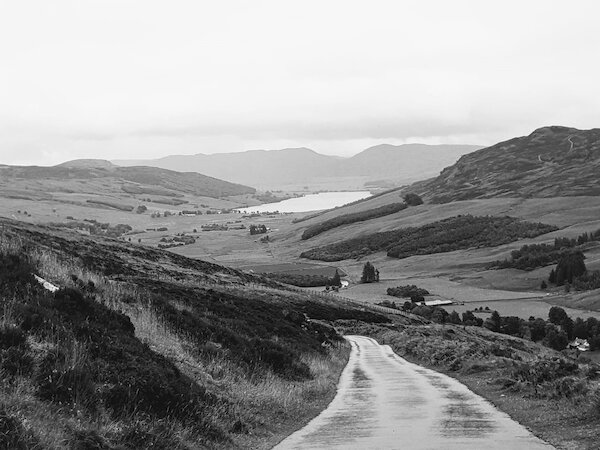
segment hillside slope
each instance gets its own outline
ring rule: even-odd
[[[327,323],[341,318],[382,324],[390,320],[379,314],[336,304],[333,300],[287,291],[268,279],[159,250],[12,221],[1,220],[0,249],[0,448],[88,448],[111,449],[148,448],[267,448],[316,414],[332,397],[348,352],[334,328]],[[60,288],[56,293],[45,289],[33,276],[38,274]]]
[[[443,203],[458,200],[499,197],[528,197],[591,196],[600,195],[600,129],[580,130],[573,128],[551,126],[538,129],[529,135],[512,139],[461,157],[457,163],[443,170],[437,178],[417,184],[413,188],[435,203]]]
[[[414,144],[395,145],[381,144],[367,149],[343,161],[341,165],[342,173],[357,175],[374,176],[386,179],[396,179],[408,182],[414,181],[437,175],[441,169],[455,162],[461,156],[477,150],[482,147],[471,145],[436,145]]]

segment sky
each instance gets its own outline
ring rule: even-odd
[[[147,159],[176,154],[213,153],[306,146],[321,153],[349,156],[377,143],[457,143],[489,145],[553,124],[586,129],[600,127],[600,3],[596,0],[544,1],[378,0],[272,0],[188,0],[97,0],[0,0],[0,163],[50,165],[78,158]]]

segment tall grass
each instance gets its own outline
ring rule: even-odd
[[[190,448],[234,446],[242,448],[265,448],[281,439],[285,433],[307,421],[333,397],[339,376],[347,360],[349,349],[345,343],[336,344],[321,354],[315,352],[302,354],[300,361],[308,366],[312,378],[302,381],[290,381],[279,376],[268,367],[258,367],[250,371],[233,358],[223,346],[210,340],[202,343],[165,321],[151,303],[149,294],[142,285],[117,281],[83,267],[77,259],[48,246],[29,246],[16,236],[3,233],[0,242],[0,253],[21,255],[31,264],[36,274],[58,286],[77,288],[108,308],[126,315],[134,326],[136,338],[173,363],[179,370],[216,399],[204,408],[206,423],[213,429],[225,430],[229,440],[219,440],[202,434],[196,429],[169,417],[161,419],[139,415],[134,411],[115,418],[97,401],[96,394],[103,386],[94,385],[86,374],[88,365],[93,363],[88,343],[77,339],[65,340],[60,331],[51,329],[29,336],[21,352],[33,361],[33,374],[10,376],[0,370],[0,419],[15,422],[15,442],[26,442],[26,448],[89,448],[81,445],[110,445],[128,442],[131,448],[183,448],[184,443]],[[4,295],[0,300],[0,327],[17,327],[20,321],[15,308],[20,299]],[[209,286],[220,291],[254,296],[266,302],[276,302],[282,291],[251,290],[240,284],[236,289],[229,286]],[[186,273],[185,285],[206,286],[206,276],[196,281]],[[191,312],[191,306],[175,299],[170,303],[180,311]],[[164,278],[170,282],[181,281],[165,272]],[[210,318],[213,312],[207,311],[206,317]]]

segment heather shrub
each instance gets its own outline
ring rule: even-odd
[[[41,448],[37,439],[32,433],[25,429],[21,421],[16,417],[10,414],[3,408],[0,411],[0,448],[10,450],[26,450],[38,448]]]

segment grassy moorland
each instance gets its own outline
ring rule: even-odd
[[[286,291],[267,279],[159,250],[98,237],[83,237],[75,233],[3,220],[0,244],[0,353],[0,439],[6,448],[97,448],[108,449],[149,448],[267,448],[317,414],[332,397],[349,350],[331,324],[340,319],[384,323],[390,320],[380,314],[340,306],[330,301]],[[61,288],[54,293],[44,289],[32,275],[39,275]]]
[[[348,322],[345,329],[348,333],[368,335],[392,347],[395,352],[409,360],[457,378],[476,393],[486,398],[537,435],[559,448],[566,449],[584,449],[597,448],[597,430],[600,423],[600,390],[597,385],[600,374],[600,366],[584,358],[575,360],[563,354],[526,340],[499,334],[477,327],[433,324],[422,326],[390,325],[367,325]]]
[[[581,130],[558,126],[548,126],[533,131],[530,135],[514,138],[463,156],[453,165],[444,169],[438,177],[418,183],[414,188],[418,192],[435,203],[444,203],[453,201],[478,198],[507,197],[537,198],[565,196],[597,196],[600,192],[600,185],[597,175],[600,164],[600,129]]]
[[[523,221],[510,217],[496,217],[490,216],[480,217],[465,215],[434,222],[418,227],[412,227],[365,235],[360,237],[316,248],[303,252],[300,256],[304,258],[328,261],[336,261],[364,256],[379,251],[386,250],[388,256],[399,258],[405,258],[409,256],[448,252],[473,247],[493,247],[515,241],[522,238],[531,238],[557,230],[556,226]]]

